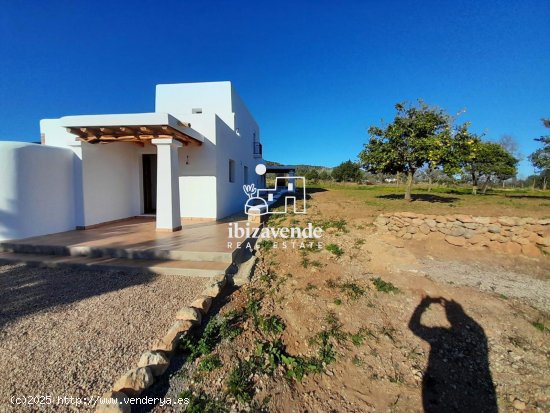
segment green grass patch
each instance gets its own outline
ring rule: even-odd
[[[274,241],[266,239],[264,239],[258,242],[259,249],[264,251],[268,251],[272,249],[274,245]]]
[[[549,330],[545,325],[543,322],[536,321],[532,321],[534,322],[531,322],[532,326],[536,328],[538,330],[542,332],[548,331]]]
[[[227,381],[227,393],[242,403],[248,403],[252,400],[254,393],[254,387],[253,382],[250,377],[254,374],[254,367],[251,362],[243,361],[239,361],[238,365],[229,373]]]
[[[344,253],[344,252],[338,245],[331,243],[326,246],[325,249],[338,257],[342,256]]]
[[[342,284],[341,283],[340,288],[341,292],[345,294],[351,299],[354,300],[358,299],[366,294],[366,291],[357,284],[353,282],[346,282]]]
[[[203,360],[201,360],[198,366],[198,370],[206,372],[210,372],[222,366],[222,363],[220,359],[217,355],[210,354],[210,355],[205,356]]]
[[[386,293],[396,293],[400,291],[397,287],[394,286],[391,282],[387,282],[378,277],[372,279],[372,281],[374,285],[377,290],[378,291]]]

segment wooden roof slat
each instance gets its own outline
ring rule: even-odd
[[[78,140],[90,143],[102,143],[125,142],[136,143],[142,146],[144,142],[142,141],[147,141],[158,138],[173,138],[186,145],[190,143],[202,144],[203,143],[168,125],[153,125],[131,126],[121,125],[123,126],[112,126],[104,127],[100,126],[88,127],[70,127],[66,128],[69,133],[76,135]]]

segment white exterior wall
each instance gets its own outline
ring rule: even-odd
[[[82,146],[82,178],[83,196],[84,226],[89,226],[105,222],[117,220],[135,216],[141,214],[141,173],[139,149],[136,145],[125,143],[116,143],[104,145],[100,144],[84,144]]]
[[[182,121],[191,123],[192,128],[204,136],[204,143],[200,146],[190,144],[178,149],[180,170],[179,177],[180,207],[182,217],[189,217],[219,219],[243,211],[246,198],[241,186],[246,183],[255,183],[259,188],[261,180],[255,175],[255,166],[262,159],[253,157],[253,138],[255,133],[258,141],[260,132],[257,124],[229,81],[201,83],[158,85],[156,89],[155,111],[169,113]],[[106,145],[81,143],[61,125],[62,119],[48,119],[40,121],[40,129],[46,145],[67,148],[74,152],[72,177],[73,183],[73,226],[88,226],[143,214],[143,182],[142,154],[156,154],[156,148],[148,143],[142,148],[132,144],[116,143]],[[229,183],[229,159],[235,160],[235,183]],[[249,181],[244,183],[244,166],[248,166]],[[193,109],[202,109],[202,113],[193,113]]]
[[[59,148],[20,142],[0,142],[0,240],[17,239],[38,235],[54,233],[74,229],[75,225],[74,182],[73,183],[75,154],[69,149]]]
[[[64,127],[60,126],[60,119],[49,119],[40,121],[41,132],[47,145],[69,148],[75,153],[75,180],[74,184],[75,202],[75,227],[83,227],[135,216],[142,212],[141,158],[140,154],[140,148],[135,145],[123,143],[93,145],[75,141],[75,135],[68,133]],[[152,153],[157,153],[152,146]]]
[[[206,138],[202,146],[187,145],[180,150],[180,187],[181,209],[183,217],[198,217],[220,219],[230,215],[244,211],[246,196],[241,188],[244,183],[244,166],[248,166],[249,183],[254,183],[258,186],[260,181],[255,173],[255,167],[262,159],[253,157],[253,140],[254,132],[259,141],[259,127],[230,82],[211,82],[207,83],[176,84],[157,85],[155,111],[170,113],[181,121],[191,123],[191,127],[201,133]],[[235,160],[235,183],[229,183],[229,159]],[[193,109],[202,109],[202,114],[193,113]]]

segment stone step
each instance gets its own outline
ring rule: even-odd
[[[180,250],[175,249],[171,250],[159,248],[127,248],[92,246],[77,246],[35,244],[27,242],[10,241],[0,243],[0,252],[7,252],[21,254],[36,254],[79,257],[100,258],[118,258],[130,260],[162,260],[185,261],[210,261],[231,264],[234,260],[235,251],[228,250],[227,252],[215,251],[202,251]]]
[[[98,257],[74,256],[20,253],[2,252],[0,255],[0,264],[23,263],[34,266],[54,268],[64,268],[109,271],[119,271],[137,273],[150,273],[168,275],[195,276],[200,277],[213,277],[225,273],[231,266],[229,263],[210,261],[172,260],[152,260]]]

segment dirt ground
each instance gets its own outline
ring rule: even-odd
[[[325,249],[284,249],[265,243],[258,250],[259,260],[252,283],[230,294],[215,320],[230,320],[231,329],[222,330],[209,348],[194,360],[184,353],[182,364],[167,380],[151,390],[151,394],[173,396],[182,394],[192,399],[187,411],[349,412],[515,412],[550,412],[550,315],[550,257],[535,259],[477,252],[473,253],[448,245],[411,241],[402,246],[379,236],[371,224],[378,211],[345,191],[312,192],[307,217],[291,216],[284,221],[274,220],[269,225],[297,225],[311,221],[326,227],[322,241]],[[521,215],[545,216],[549,213],[520,208]],[[156,406],[155,412],[173,411],[169,408]],[[498,211],[486,209],[483,215]]]

